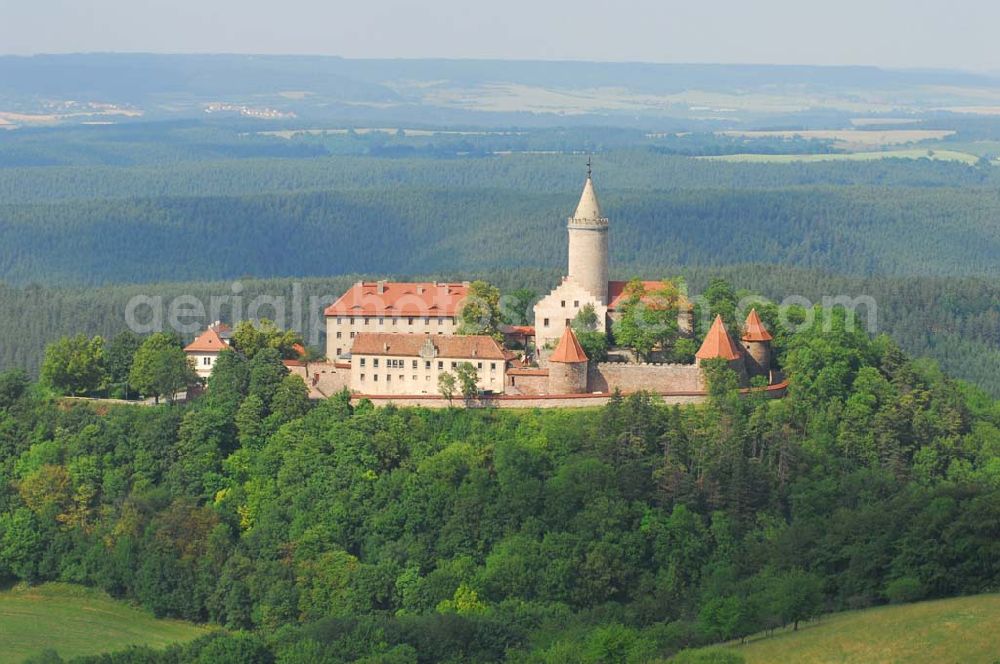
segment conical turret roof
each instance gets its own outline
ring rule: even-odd
[[[749,313],[744,326],[744,332],[741,340],[753,342],[758,342],[769,341],[773,339],[772,335],[768,331],[754,308]]]
[[[548,360],[552,362],[575,363],[587,362],[588,358],[586,354],[583,350],[575,334],[570,326],[566,326],[563,334],[556,348]]]
[[[573,217],[575,219],[597,220],[603,218],[600,206],[593,185],[592,179],[589,175],[586,179],[581,197]]]
[[[728,333],[722,320],[721,315],[717,315],[702,345],[696,354],[696,358],[703,360],[721,358],[730,361],[741,358],[740,351]]]

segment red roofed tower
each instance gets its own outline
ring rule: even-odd
[[[588,379],[588,358],[571,327],[566,326],[563,334],[555,350],[549,358],[549,393],[554,394],[576,394],[586,392]]]
[[[744,325],[744,330],[741,340],[748,356],[747,361],[747,367],[751,375],[758,375],[769,376],[771,365],[771,342],[773,338],[762,322],[755,309],[751,309]]]
[[[703,360],[722,358],[730,362],[741,358],[742,354],[728,333],[722,320],[721,315],[717,315],[699,350],[696,354],[696,359]]]
[[[746,370],[743,353],[740,348],[731,338],[722,320],[721,316],[717,316],[696,355],[700,364],[707,360],[720,358],[726,360],[730,366],[740,376],[741,382],[746,380]]]

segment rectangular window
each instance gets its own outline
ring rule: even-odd
[[[353,331],[351,331],[350,334],[350,338],[355,338],[355,334],[357,334]]]
[[[477,365],[477,369],[481,369],[483,368],[483,364],[482,362],[478,362]]]
[[[378,382],[378,374],[373,374],[373,380],[374,382]]]
[[[336,321],[338,325],[341,325],[342,323],[342,319],[341,317],[337,317]]]
[[[579,301],[577,300],[575,300],[573,305],[574,307],[575,308],[579,308]]]
[[[342,354],[342,348],[337,348],[336,351],[337,358],[338,357]]]
[[[425,325],[429,325],[430,323],[430,318],[424,318],[424,323]]]
[[[384,326],[384,319],[380,317],[379,319],[378,317],[378,325],[382,326],[383,324]]]
[[[339,329],[336,333],[336,337],[337,339],[341,339],[342,337],[342,331],[339,331]]]
[[[366,358],[362,357],[359,363],[360,367],[365,367],[366,362]]]
[[[414,359],[413,361],[412,359],[412,369],[417,369],[418,367],[418,360]]]
[[[543,321],[543,326],[545,327],[549,327],[549,318],[544,318]]]
[[[491,370],[494,371],[496,370],[496,364],[495,362],[491,362],[490,367]]]
[[[352,327],[355,323],[355,319],[353,316],[349,318],[349,322]]]
[[[209,357],[204,357],[203,360],[203,365],[211,365],[211,358]]]
[[[451,364],[451,368],[454,369],[456,368],[456,362],[452,361]]]
[[[561,302],[561,307],[565,308],[566,306],[566,302],[567,301],[563,300]]]
[[[413,324],[414,319],[411,317],[409,318],[408,319],[408,325],[410,326],[414,325]]]
[[[391,382],[391,374],[387,374],[386,377],[386,382]]]
[[[369,320],[368,318],[364,318],[363,320],[363,324],[366,326],[369,325]]]
[[[365,374],[363,373],[361,374],[360,375],[360,381],[363,382],[365,381]]]
[[[425,368],[426,370],[430,370],[431,368],[431,362],[429,361],[425,361]]]
[[[568,327],[571,325],[571,319],[567,318],[566,320],[565,318],[565,326]]]
[[[378,358],[374,358],[373,361],[373,367],[378,368],[379,364],[379,360]]]
[[[417,380],[417,375],[413,375],[412,378],[412,379],[415,383]]]
[[[444,365],[443,361],[439,361],[438,364],[438,370],[443,370],[444,366]]]

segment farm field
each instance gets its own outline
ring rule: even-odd
[[[799,138],[809,140],[825,140],[832,141],[839,147],[875,148],[894,145],[903,145],[926,140],[941,140],[956,133],[951,130],[906,129],[867,130],[855,129],[823,130],[754,130],[748,131],[734,130],[717,132],[723,136],[753,138],[781,138],[786,139]]]
[[[744,163],[783,163],[806,162],[848,161],[868,161],[886,159],[917,159],[928,158],[934,160],[959,162],[969,164],[977,163],[978,157],[970,153],[950,150],[907,149],[905,150],[895,150],[847,153],[807,154],[753,154],[747,153],[716,156],[696,157],[700,159]]]
[[[156,619],[148,612],[112,598],[102,592],[66,583],[47,583],[36,587],[20,585],[0,592],[0,664],[20,662],[47,649],[54,649],[65,659],[76,656],[93,655],[122,649],[131,645],[163,647],[176,642],[188,641],[208,633],[207,629],[184,621]]]
[[[816,622],[801,625],[798,632],[787,630],[770,637],[761,637],[744,646],[734,645],[729,648],[742,655],[748,664],[770,664],[775,662],[859,664],[887,663],[936,664],[947,662],[994,662],[1000,649],[1000,593],[930,601],[833,614]]]

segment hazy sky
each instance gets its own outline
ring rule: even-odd
[[[992,0],[625,0],[612,1],[480,0],[135,0],[0,0],[0,52],[18,54],[94,51],[294,53],[341,55],[349,57],[457,57],[575,59],[624,61],[831,64],[871,64],[896,67],[953,67],[981,70],[1000,70],[1000,1]]]

